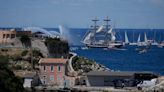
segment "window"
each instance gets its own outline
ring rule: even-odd
[[[3,38],[5,38],[5,34],[3,34]]]
[[[10,35],[8,33],[6,38],[9,38]]]
[[[61,72],[61,66],[58,66],[58,72]]]
[[[43,84],[46,84],[46,76],[43,76]]]
[[[46,71],[46,66],[43,66],[43,70]]]
[[[54,75],[50,75],[50,81],[54,81]]]
[[[52,64],[51,66],[51,72],[55,71],[54,70],[54,66]]]

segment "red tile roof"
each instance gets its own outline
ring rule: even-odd
[[[39,62],[39,64],[43,64],[43,63],[47,64],[48,62],[48,64],[51,63],[56,63],[65,64],[68,59],[56,58],[41,58]]]

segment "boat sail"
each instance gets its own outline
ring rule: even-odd
[[[115,33],[113,32],[113,28],[109,28],[111,29],[107,32],[110,36],[111,34],[111,40],[113,43],[116,39]]]
[[[155,45],[158,46],[159,44],[156,40],[156,31],[154,31],[154,37],[152,42],[151,45]],[[161,39],[161,34],[160,37]]]
[[[91,32],[89,32],[85,37],[82,42],[86,44],[91,44],[91,38],[95,35]]]
[[[140,43],[140,34],[139,34],[137,42]]]
[[[127,32],[125,32],[125,44],[129,44],[129,40],[127,34]]]
[[[112,32],[111,35],[111,40],[113,43],[116,39],[115,33]]]
[[[140,46],[141,46],[142,42],[141,44],[141,40],[140,33],[137,40],[137,45]]]
[[[96,34],[97,33],[103,32],[103,26],[100,26],[98,30],[96,30]]]
[[[147,36],[145,32],[144,37],[144,41],[146,45],[148,42]]]
[[[113,29],[111,27],[110,30],[106,33],[111,34]]]
[[[100,26],[97,30],[98,25],[97,27],[97,21],[98,21],[97,19],[93,20],[91,21],[93,21],[95,25],[94,25],[92,30],[91,31],[90,30],[88,34],[84,36],[84,38],[82,42],[87,46],[93,48],[108,48],[112,46],[113,47],[119,48],[120,47],[123,45],[121,41],[116,41],[116,35],[114,31],[113,32],[113,28],[109,28],[110,24],[109,26],[108,23],[110,21],[107,16],[107,19],[103,20],[106,22],[106,25]],[[103,33],[103,37],[104,37],[103,39],[99,39],[97,40],[96,38],[98,33],[102,33],[101,32]]]

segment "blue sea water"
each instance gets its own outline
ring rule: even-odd
[[[79,56],[83,56],[96,61],[96,62],[104,65],[113,70],[118,71],[147,71],[154,72],[159,74],[164,75],[164,48],[159,48],[156,46],[151,46],[147,53],[139,54],[139,51],[136,50],[137,46],[127,46],[122,48],[126,50],[108,50],[93,48],[85,50],[79,48],[84,45],[80,43],[80,41],[84,35],[87,30],[88,29],[73,29],[71,30],[73,37],[72,35],[74,41],[76,45],[81,45],[79,46],[71,46],[74,47],[78,47],[78,49],[73,51],[76,52]],[[162,29],[121,29],[117,29],[116,31],[120,39],[120,40],[124,40],[124,32],[127,31],[128,35],[130,41],[137,41],[138,35],[141,34],[141,40],[145,39],[144,38],[144,34],[146,31],[148,39],[154,39],[158,42],[163,41],[164,39],[164,30]],[[134,34],[134,38],[133,36]]]
[[[104,65],[113,70],[118,71],[118,70],[123,71],[149,71],[154,72],[159,74],[164,75],[164,48],[158,48],[154,46],[153,46],[149,49],[147,53],[139,54],[139,52],[134,49],[138,47],[127,46],[129,47],[126,47],[126,50],[110,50],[98,49],[94,48],[85,50],[79,49],[78,49],[73,52],[76,52],[79,56],[83,56],[96,61],[97,62]]]

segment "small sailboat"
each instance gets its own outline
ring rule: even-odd
[[[146,45],[148,42],[147,36],[145,31],[144,37],[144,41]]]
[[[159,48],[163,48],[164,46],[164,41],[163,41],[159,43],[158,46]]]
[[[129,44],[129,38],[128,40],[127,32],[125,32],[125,40],[124,44],[127,45],[125,44]]]
[[[153,45],[157,46],[158,44],[158,42],[156,40],[156,31],[154,31],[154,37],[152,41],[151,40],[151,45]],[[161,35],[160,36],[161,38]]]
[[[151,44],[151,43],[147,38],[146,31],[144,34],[144,41],[142,43],[141,40],[140,33],[137,41],[137,46],[150,46]]]
[[[141,45],[141,40],[140,33],[137,40],[137,46],[141,46],[142,44]]]

